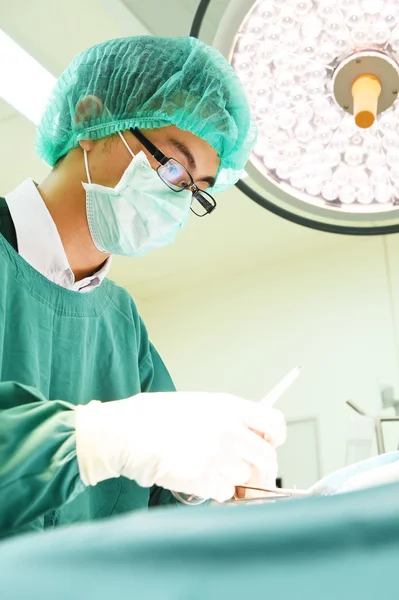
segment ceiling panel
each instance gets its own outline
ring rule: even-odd
[[[188,35],[199,1],[200,0],[166,0],[161,2],[160,0],[147,0],[144,2],[137,2],[137,0],[123,0],[124,4],[141,20],[154,35],[183,36]],[[207,43],[211,42],[228,3],[228,0],[212,0],[207,11],[203,29],[201,31],[201,39]]]
[[[68,2],[54,2],[54,0],[14,0],[10,2],[0,2],[0,27],[55,76],[59,75],[77,53],[94,44],[123,35],[122,30],[114,15],[106,8],[100,0],[68,0]],[[132,24],[132,35],[145,32],[145,28],[136,27]]]
[[[0,122],[4,121],[17,116],[17,111],[16,113],[15,109],[2,99],[0,97]]]
[[[55,75],[59,75],[76,54],[90,45],[121,35],[121,29],[110,13],[104,8],[98,0],[70,0],[66,3],[56,2],[52,0],[13,0],[13,2],[0,2],[0,27],[46,68]],[[47,174],[48,168],[37,156],[34,149],[34,139],[35,129],[31,122],[20,115],[4,101],[0,100],[0,156],[2,167],[0,174],[0,194],[7,193],[21,181],[30,176],[39,181]]]

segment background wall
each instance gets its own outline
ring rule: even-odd
[[[399,239],[396,235],[385,240],[381,238],[351,239],[336,237],[335,248],[296,257],[232,277],[204,280],[188,289],[180,289],[140,301],[139,306],[152,338],[165,360],[179,389],[224,391],[258,400],[290,369],[299,363],[303,369],[301,377],[278,404],[289,420],[317,417],[319,425],[320,458],[321,472],[325,474],[344,465],[345,459],[348,422],[351,412],[345,405],[345,400],[352,399],[372,414],[380,412],[379,384],[384,383],[397,384],[399,380],[395,334],[397,311],[395,303],[399,290],[399,280],[397,275]],[[385,254],[388,254],[393,290],[390,285]],[[291,448],[291,457],[294,462],[296,449]],[[130,290],[135,295],[133,285]]]

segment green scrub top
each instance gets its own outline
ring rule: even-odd
[[[170,492],[159,488],[142,488],[133,481],[123,478],[113,479],[85,488],[80,478],[77,464],[75,438],[75,406],[93,400],[110,401],[129,397],[141,392],[171,391],[175,389],[167,369],[149,339],[146,329],[128,292],[107,279],[94,291],[82,294],[65,289],[50,282],[23,260],[16,251],[17,241],[12,221],[3,198],[0,205],[0,536],[55,527],[59,525],[105,518],[120,513],[155,505],[177,503]]]

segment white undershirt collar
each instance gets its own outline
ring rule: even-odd
[[[74,291],[87,292],[100,285],[108,273],[111,265],[111,258],[107,259],[104,264],[96,273],[77,282],[71,269],[57,228],[33,180],[29,178],[21,184],[12,192],[5,197],[15,227],[19,252],[20,256],[34,268],[51,281],[63,287]]]

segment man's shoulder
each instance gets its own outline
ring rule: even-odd
[[[113,280],[108,277],[106,279],[108,285],[112,291],[112,302],[114,306],[127,316],[131,316],[135,318],[133,320],[140,319],[137,306],[130,292],[125,288],[117,283]]]

